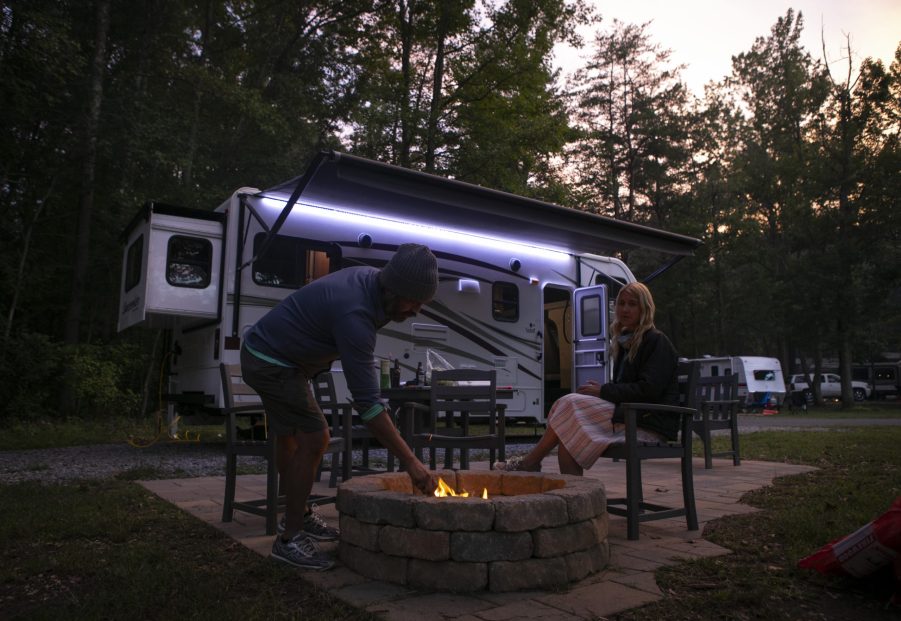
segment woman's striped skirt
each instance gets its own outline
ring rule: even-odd
[[[614,404],[601,398],[575,393],[571,393],[560,398],[552,405],[548,417],[548,427],[552,429],[568,452],[583,469],[589,469],[611,444],[623,443],[625,426],[612,420],[615,408]],[[655,433],[639,428],[637,431],[638,441],[657,442],[662,438]]]

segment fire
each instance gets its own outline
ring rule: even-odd
[[[434,497],[469,497],[469,492],[463,490],[457,492],[439,477],[438,481],[438,485],[434,493]],[[483,499],[488,499],[488,495],[487,488],[484,488],[481,497]]]

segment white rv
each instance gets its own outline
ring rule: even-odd
[[[435,350],[455,368],[489,368],[498,370],[498,386],[512,386],[514,396],[506,402],[508,418],[543,420],[553,399],[587,376],[607,377],[607,300],[634,277],[626,265],[610,255],[626,249],[649,248],[671,256],[670,264],[692,252],[699,240],[335,152],[320,153],[303,175],[266,191],[242,187],[212,212],[149,203],[125,230],[119,331],[135,325],[171,329],[168,403],[222,407],[218,364],[238,362],[243,332],[289,293],[318,277],[349,265],[383,266],[402,242],[426,243],[438,257],[440,284],[435,298],[416,318],[382,328],[377,341],[377,358],[399,360],[402,381],[412,379],[418,366],[426,367],[428,349]],[[339,390],[346,390],[337,365]]]
[[[726,356],[722,357],[707,356],[696,359],[682,359],[682,363],[699,362],[701,377],[727,375],[733,373],[738,373],[738,397],[743,401],[746,408],[780,407],[785,399],[786,391],[780,362],[777,358],[753,356]]]

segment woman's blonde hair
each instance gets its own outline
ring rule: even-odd
[[[633,361],[645,334],[654,327],[655,305],[650,291],[646,285],[636,282],[625,285],[619,292],[616,299],[617,305],[622,295],[632,295],[638,299],[640,310],[640,315],[637,327],[631,335],[631,339],[629,344],[628,359]],[[619,353],[621,347],[619,339],[623,332],[623,328],[616,316],[611,326],[612,353],[614,361]]]

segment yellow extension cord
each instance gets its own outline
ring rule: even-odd
[[[190,431],[184,431],[184,437],[179,437],[178,433],[170,433],[170,428],[178,423],[181,417],[177,415],[170,425],[164,425],[163,414],[164,409],[163,394],[163,382],[165,366],[172,353],[168,352],[161,362],[159,384],[158,389],[159,407],[154,414],[156,421],[156,434],[151,438],[139,438],[129,434],[127,437],[128,444],[136,448],[146,448],[156,443],[165,437],[166,440],[172,442],[200,442],[200,433],[195,431],[193,439]]]

